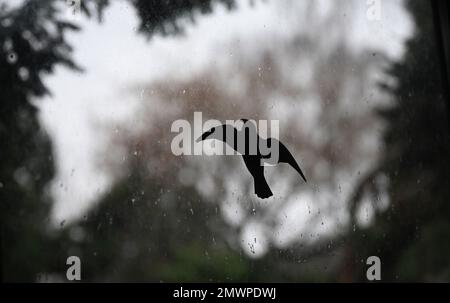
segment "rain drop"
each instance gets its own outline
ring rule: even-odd
[[[18,74],[22,81],[27,81],[29,78],[29,73],[28,69],[24,67],[20,67],[18,71]]]
[[[8,63],[13,64],[17,62],[17,55],[13,52],[12,52],[8,54],[7,59]]]

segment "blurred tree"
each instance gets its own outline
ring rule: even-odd
[[[246,258],[241,258],[239,253],[229,247],[221,233],[224,224],[215,205],[202,200],[194,188],[179,186],[167,186],[148,176],[145,168],[137,157],[133,162],[129,175],[118,181],[89,214],[78,223],[67,228],[64,232],[66,236],[62,255],[78,255],[83,261],[83,281],[224,281],[241,280],[245,278],[247,263]]]
[[[64,65],[75,70],[81,70],[71,59],[72,47],[65,41],[65,35],[68,30],[79,30],[77,26],[65,21],[61,16],[61,2],[54,0],[29,0],[12,8],[4,1],[0,1],[0,81],[2,88],[0,92],[0,141],[2,145],[0,152],[1,165],[0,169],[1,231],[1,279],[8,281],[33,281],[39,272],[53,268],[55,264],[54,252],[57,241],[52,239],[47,232],[50,201],[45,187],[54,175],[51,142],[40,126],[37,115],[38,111],[33,101],[49,93],[42,79],[43,75],[52,73],[56,65]],[[179,32],[182,27],[176,23],[179,17],[189,16],[192,21],[196,10],[206,13],[211,11],[213,0],[193,1],[130,1],[136,8],[142,20],[141,31],[149,35],[159,31],[163,34]],[[108,0],[95,1],[87,0],[81,2],[81,9],[89,16],[96,13],[100,16],[104,8],[109,4]],[[233,0],[217,0],[231,7]],[[171,27],[176,30],[166,30]]]
[[[70,48],[63,37],[67,30],[76,30],[76,27],[59,19],[51,1],[28,1],[18,8],[10,9],[3,3],[0,7],[0,81],[2,88],[0,92],[1,107],[0,114],[0,141],[2,145],[0,152],[1,166],[0,170],[1,230],[1,250],[2,278],[9,281],[33,280],[38,272],[46,269],[51,258],[45,231],[49,214],[50,200],[45,191],[45,185],[53,177],[54,169],[50,141],[40,126],[37,115],[37,109],[31,100],[35,97],[40,97],[48,92],[42,80],[43,74],[51,73],[58,63],[73,69],[78,68],[70,59]],[[52,23],[56,30],[48,29],[47,22]]]
[[[449,141],[442,79],[440,70],[430,1],[409,0],[406,4],[416,25],[414,36],[408,41],[406,54],[401,62],[394,63],[389,67],[388,74],[393,77],[395,84],[381,83],[382,88],[391,94],[394,100],[393,106],[379,110],[379,114],[387,123],[384,139],[385,150],[379,165],[363,179],[352,199],[352,216],[355,221],[357,209],[366,194],[370,197],[376,210],[379,198],[382,193],[377,185],[380,176],[387,176],[389,181],[388,192],[390,204],[387,211],[377,213],[374,223],[368,228],[349,233],[351,237],[348,244],[347,259],[342,272],[342,279],[360,280],[365,281],[366,258],[371,255],[380,256],[382,263],[382,281],[448,281],[450,277],[450,261],[446,257],[450,252],[448,241],[448,232],[450,225],[450,205],[448,201],[450,189],[447,185],[450,175],[450,162]]]

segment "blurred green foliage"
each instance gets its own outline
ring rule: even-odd
[[[384,153],[379,165],[360,183],[352,203],[358,204],[364,193],[369,193],[375,199],[380,194],[375,186],[377,177],[384,174],[389,180],[388,192],[390,203],[389,210],[378,213],[374,224],[367,229],[351,234],[346,267],[351,269],[351,279],[365,280],[364,263],[355,263],[354,260],[365,259],[371,255],[379,255],[383,264],[383,281],[450,281],[450,260],[444,256],[450,254],[448,238],[448,225],[450,221],[450,189],[447,185],[450,175],[449,133],[445,107],[444,84],[440,69],[439,54],[437,48],[436,35],[430,1],[407,1],[407,6],[415,24],[415,33],[407,43],[405,57],[399,62],[393,62],[387,72],[395,80],[395,84],[381,83],[382,88],[391,94],[394,100],[393,107],[380,109],[379,114],[387,124],[384,136]],[[348,264],[354,262],[357,266]]]
[[[36,106],[31,102],[33,98],[43,96],[47,90],[41,78],[43,74],[52,73],[55,65],[61,64],[73,68],[77,67],[69,58],[70,49],[65,40],[66,30],[77,30],[75,27],[60,20],[50,1],[33,2],[25,2],[20,8],[9,10],[4,5],[0,5],[0,100],[1,104],[0,115],[0,139],[1,145],[0,154],[1,164],[0,168],[1,234],[1,267],[2,277],[6,280],[33,280],[36,273],[48,269],[52,259],[52,251],[48,249],[48,239],[46,232],[50,207],[50,200],[45,190],[45,186],[53,178],[54,170],[50,141],[39,124]],[[56,31],[50,31],[44,24],[48,21],[55,23]]]

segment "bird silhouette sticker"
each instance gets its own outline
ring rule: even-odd
[[[264,175],[264,167],[266,164],[271,165],[276,165],[280,163],[286,163],[293,167],[300,175],[305,182],[307,181],[305,176],[295,159],[285,145],[277,139],[269,137],[268,139],[261,138],[257,132],[255,124],[246,119],[241,119],[243,126],[239,129],[229,124],[225,124],[214,127],[203,133],[195,142],[200,142],[206,140],[218,140],[223,142],[242,155],[242,157],[247,168],[254,180],[254,189],[255,193],[259,198],[264,199],[271,197],[273,194],[268,184]]]

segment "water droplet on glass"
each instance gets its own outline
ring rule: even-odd
[[[252,254],[255,254],[255,251],[254,244],[248,243],[248,245]]]
[[[20,67],[18,71],[18,74],[22,81],[27,81],[29,78],[29,72],[27,68],[21,67]]]
[[[8,27],[12,25],[13,24],[13,20],[11,18],[8,18],[4,19],[1,23],[2,26],[4,27]]]
[[[13,52],[12,52],[8,54],[7,59],[8,63],[13,64],[17,62],[17,55]]]

